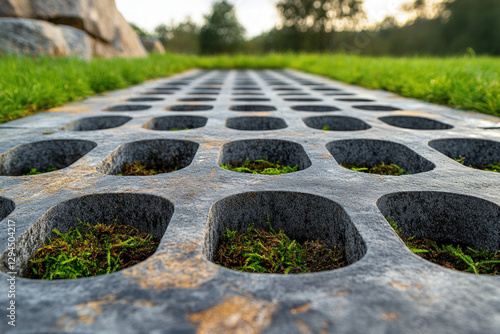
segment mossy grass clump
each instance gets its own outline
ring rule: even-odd
[[[331,127],[327,125],[324,125],[321,129],[325,131],[331,131]]]
[[[56,228],[52,231],[58,235],[47,241],[42,248],[38,249],[29,261],[29,278],[49,280],[60,279],[71,279],[96,276],[115,272],[132,266],[146,259],[153,254],[159,245],[159,241],[152,235],[141,232],[129,225],[120,225],[116,220],[112,225],[99,224],[92,226],[88,223],[81,222],[77,227],[70,228],[67,233],[60,233]]]
[[[296,274],[317,272],[336,269],[348,265],[344,251],[330,246],[324,241],[319,239],[315,241],[308,240],[303,243],[292,240],[281,230],[275,231],[268,220],[268,230],[256,229],[253,224],[243,234],[228,229],[223,234],[222,239],[217,248],[214,262],[227,268],[240,271],[256,273]]]
[[[500,161],[494,163],[478,165],[477,166],[469,165],[470,168],[478,169],[486,171],[495,172],[500,172]],[[462,156],[458,157],[460,158],[455,159],[453,159],[463,165],[465,165],[465,160],[466,158]]]
[[[52,172],[57,170],[57,168],[52,167],[41,171],[39,171],[35,168],[31,168],[29,173],[23,174],[23,176],[26,176],[37,175]]]
[[[363,164],[359,165],[349,164],[339,164],[343,167],[354,171],[372,174],[387,175],[397,176],[404,175],[408,175],[410,174],[400,167],[394,164],[387,163],[382,162],[373,165]]]
[[[178,166],[162,165],[147,166],[138,161],[135,161],[129,164],[125,164],[122,169],[122,173],[118,174],[120,176],[147,176],[156,175],[164,173],[169,173],[177,170]]]
[[[496,251],[495,252],[481,249],[477,250],[462,244],[451,242],[448,240],[441,240],[437,241],[427,238],[406,237],[402,230],[390,215],[387,220],[391,226],[409,249],[414,253],[423,258],[429,261],[450,269],[477,274],[500,275],[500,252]]]
[[[170,128],[169,131],[182,131],[192,129],[189,127],[185,127],[187,128]]]
[[[277,175],[295,172],[299,171],[298,170],[298,165],[292,167],[287,165],[283,165],[278,162],[274,163],[263,159],[252,161],[246,158],[245,162],[241,163],[237,161],[235,162],[231,162],[225,165],[224,164],[220,165],[223,168],[232,171],[236,172],[258,174],[273,175]]]

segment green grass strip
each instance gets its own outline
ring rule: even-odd
[[[263,56],[251,55],[219,56],[206,57],[166,54],[137,59],[95,59],[87,61],[70,58],[32,58],[12,56],[0,56],[0,123],[8,121],[100,93],[141,83],[149,79],[165,77],[193,68],[212,69],[239,69],[290,68],[315,74],[369,88],[386,90],[405,96],[454,107],[500,116],[500,59],[491,57],[467,58],[463,57],[435,58],[426,57],[404,58],[350,56],[339,54],[330,55],[320,54],[272,54]]]

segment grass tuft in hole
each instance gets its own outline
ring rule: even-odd
[[[479,165],[475,166],[469,165],[470,168],[478,169],[486,171],[495,172],[500,172],[500,160],[499,162],[487,164]],[[461,156],[458,158],[453,160],[463,165],[465,165],[465,161],[466,157]]]
[[[169,173],[177,170],[179,166],[161,165],[147,166],[138,161],[134,161],[133,163],[123,165],[122,173],[118,174],[120,176],[147,176],[156,175],[164,173]]]
[[[153,254],[160,242],[152,235],[140,232],[134,227],[127,225],[119,225],[116,219],[112,225],[99,224],[92,226],[79,220],[79,226],[72,228],[66,233],[61,233],[56,229],[52,230],[58,236],[51,239],[41,248],[37,250],[29,262],[29,278],[49,280],[60,279],[73,279],[107,274],[130,267],[146,259]]]
[[[445,240],[435,241],[429,238],[406,237],[401,229],[391,216],[387,216],[387,221],[410,250],[417,255],[429,261],[442,266],[446,268],[470,273],[479,274],[500,275],[500,254],[498,251],[494,252],[487,250],[477,250],[467,246]]]
[[[347,265],[345,252],[334,247],[330,247],[325,241],[319,239],[315,241],[308,240],[303,243],[292,240],[281,230],[276,231],[272,227],[268,217],[268,230],[254,228],[253,224],[243,234],[227,229],[216,251],[214,262],[229,269],[255,273],[267,273],[296,274],[317,272],[336,269]]]
[[[354,171],[372,174],[387,175],[397,176],[404,175],[408,175],[410,174],[400,167],[394,164],[390,164],[383,162],[373,165],[363,164],[359,165],[349,164],[339,164],[343,167]]]
[[[37,175],[52,172],[57,170],[57,168],[52,167],[50,168],[45,169],[47,170],[39,171],[35,168],[31,168],[29,173],[23,174],[23,176],[26,176]]]
[[[295,172],[298,170],[298,165],[293,167],[286,165],[282,165],[278,162],[274,163],[263,159],[252,161],[246,159],[244,163],[236,162],[231,162],[225,165],[219,165],[224,169],[236,172],[258,174],[273,175],[277,175]]]
[[[331,131],[331,127],[327,125],[326,125],[321,128],[321,129],[325,131]]]

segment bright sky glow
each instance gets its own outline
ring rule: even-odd
[[[116,0],[118,8],[127,21],[131,22],[146,30],[151,31],[160,24],[178,23],[184,21],[188,17],[200,25],[204,22],[203,15],[210,12],[213,0],[186,0],[182,1],[176,0]],[[275,6],[276,0],[232,0],[231,3],[235,4],[238,18],[247,31],[247,37],[253,37],[272,28],[280,21]],[[409,0],[365,0],[364,5],[370,23],[379,21],[389,14],[395,15],[402,4]]]

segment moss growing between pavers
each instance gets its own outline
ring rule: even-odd
[[[138,161],[134,161],[133,163],[123,165],[122,173],[118,174],[120,176],[149,176],[156,175],[164,173],[169,173],[177,170],[179,166],[170,166],[164,165],[156,166],[147,166]]]
[[[367,173],[371,174],[390,175],[395,176],[406,175],[410,174],[400,167],[394,164],[384,163],[386,162],[381,162],[374,165],[363,164],[359,165],[349,164],[339,164],[344,168],[359,172]]]
[[[52,168],[48,168],[45,170],[39,171],[35,168],[32,168],[29,173],[23,174],[23,176],[26,176],[37,175],[52,172],[57,170],[57,168],[51,167]]]
[[[493,163],[478,165],[477,166],[469,165],[468,167],[481,170],[493,172],[500,172],[500,161],[498,162]],[[465,165],[465,161],[466,157],[459,156],[461,157],[453,160],[463,165]]]
[[[319,239],[315,241],[308,240],[303,243],[292,240],[281,230],[275,231],[268,220],[268,230],[254,228],[254,224],[247,228],[246,232],[240,233],[227,229],[223,235],[220,243],[217,248],[214,262],[229,269],[248,272],[259,273],[296,274],[317,272],[336,269],[347,265],[345,252],[329,245],[324,241]]]
[[[277,175],[295,172],[298,170],[298,165],[293,167],[286,165],[282,165],[278,162],[275,163],[262,159],[251,161],[247,158],[244,163],[237,162],[232,162],[225,165],[223,164],[219,165],[224,169],[236,172],[258,174],[273,175]]]
[[[142,233],[132,226],[126,225],[119,225],[116,220],[112,225],[99,224],[92,226],[88,223],[80,222],[79,226],[72,228],[66,233],[61,233],[56,229],[52,230],[58,236],[51,239],[33,255],[29,262],[29,278],[50,280],[57,279],[71,279],[108,274],[134,265],[144,260],[153,254],[159,244],[158,240],[150,234]]]
[[[182,131],[192,129],[188,127],[185,128],[170,128],[169,131]]]
[[[448,240],[434,240],[427,238],[416,238],[415,236],[409,237],[405,236],[402,230],[390,215],[387,220],[391,226],[409,249],[414,253],[423,258],[429,261],[450,269],[477,274],[500,275],[500,253],[481,249],[477,250],[462,244],[455,243]]]

